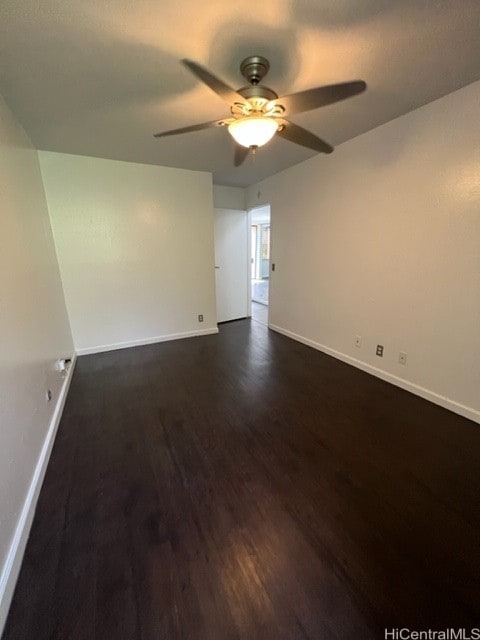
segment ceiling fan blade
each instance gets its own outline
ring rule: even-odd
[[[300,113],[335,103],[363,92],[367,86],[365,82],[361,80],[319,87],[281,97],[271,102],[282,104],[284,106],[288,114]]]
[[[159,138],[196,131],[205,129],[210,128],[223,123],[223,120],[216,120],[208,122],[194,125],[193,125],[172,130],[158,133],[154,134],[154,137]]]
[[[231,105],[236,102],[239,102],[243,104],[249,104],[247,100],[221,80],[212,74],[206,69],[200,65],[188,59],[183,59],[182,63],[199,79],[229,104]]]
[[[237,144],[235,147],[234,160],[234,167],[238,167],[244,162],[248,155],[250,151],[250,149]]]
[[[322,140],[312,133],[305,129],[287,120],[281,120],[282,127],[277,131],[277,135],[297,144],[301,145],[319,152],[326,153],[328,154],[333,152],[333,147],[326,142]]]

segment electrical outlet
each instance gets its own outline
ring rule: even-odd
[[[65,359],[61,359],[56,361],[55,366],[56,371],[61,372],[65,372],[67,368],[67,360]]]
[[[200,323],[204,321],[204,317],[203,314],[199,314],[198,317],[198,322],[200,322]]]
[[[359,348],[361,347],[362,337],[360,335],[356,335],[355,338],[355,345],[358,349]]]
[[[376,355],[380,357],[383,357],[384,346],[382,345],[377,345],[376,350]]]
[[[398,362],[403,365],[406,365],[407,361],[407,353],[405,352],[399,352],[399,355]]]

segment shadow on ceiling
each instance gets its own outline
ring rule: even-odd
[[[178,58],[158,48],[113,36],[108,36],[82,24],[73,23],[56,30],[49,24],[41,25],[37,23],[29,39],[31,45],[22,49],[14,64],[4,66],[10,69],[2,75],[2,91],[8,103],[19,105],[18,117],[27,116],[30,121],[35,120],[44,127],[66,123],[88,114],[116,109],[127,109],[151,104],[189,92],[196,86],[197,81],[180,63]],[[20,89],[17,81],[18,73],[29,75],[28,91]],[[47,72],[43,63],[46,58],[50,60]],[[45,34],[40,40],[38,32]]]
[[[290,16],[293,23],[326,29],[353,26],[364,23],[373,17],[393,9],[395,4],[392,0],[356,0],[316,0],[291,0]],[[405,0],[403,4],[408,4],[411,0]]]

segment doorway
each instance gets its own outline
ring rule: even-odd
[[[270,270],[270,206],[266,205],[251,211],[251,256],[250,260],[251,266],[251,271],[250,275],[251,281],[252,318],[268,325],[268,310],[270,290],[269,274]]]

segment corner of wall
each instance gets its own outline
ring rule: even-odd
[[[7,618],[11,602],[19,575],[24,554],[34,517],[36,506],[60,421],[73,375],[77,356],[73,352],[71,365],[65,377],[37,462],[26,497],[19,517],[10,548],[0,575],[0,637],[1,637]]]

